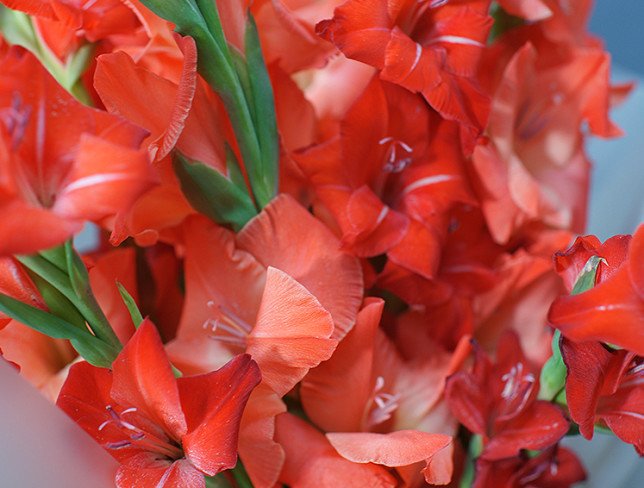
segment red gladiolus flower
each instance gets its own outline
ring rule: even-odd
[[[530,371],[515,333],[508,333],[502,337],[497,350],[497,362],[494,366],[482,350],[477,349],[473,371],[456,373],[447,379],[446,394],[451,410],[461,423],[471,431],[483,437],[484,447],[481,457],[486,460],[498,460],[515,456],[523,449],[543,449],[556,443],[568,430],[568,423],[559,408],[545,401],[536,400],[538,389],[538,381],[534,373]]]
[[[644,385],[644,359],[624,350],[610,350],[598,342],[576,343],[563,338],[560,343],[561,352],[568,371],[566,382],[566,398],[571,417],[579,426],[581,434],[588,439],[592,438],[595,423],[599,421],[607,426],[623,441],[634,445],[640,455],[644,455]]]
[[[153,487],[160,486],[187,487],[205,487],[204,473],[211,476],[236,465],[238,433],[242,413],[249,395],[261,379],[258,366],[248,355],[239,355],[217,371],[202,375],[175,379],[157,331],[151,321],[145,320],[114,362],[112,371],[94,367],[84,362],[73,366],[57,402],[60,407],[122,463],[116,475],[116,484],[120,487]]]
[[[644,225],[641,225],[633,236],[616,236],[607,240],[603,245],[593,236],[579,238],[569,250],[556,256],[557,271],[564,276],[570,288],[572,276],[577,277],[591,256],[600,256],[603,260],[599,265],[596,279],[596,286],[580,294],[559,297],[552,305],[549,314],[549,321],[568,338],[574,341],[599,341],[617,345],[644,356],[644,263]]]
[[[568,488],[574,483],[584,480],[586,476],[583,467],[573,452],[557,445],[545,450],[535,457],[529,458],[525,455],[518,456],[514,458],[494,462],[479,460],[476,467],[476,477],[472,488],[529,488],[536,487],[559,488]]]
[[[396,86],[373,78],[341,122],[337,136],[294,156],[300,167],[315,189],[319,213],[326,211],[334,218],[345,248],[360,257],[371,257],[386,253],[391,261],[427,278],[433,278],[439,264],[441,248],[447,233],[448,223],[445,213],[459,202],[475,204],[465,177],[463,159],[458,142],[458,126],[444,121],[428,108],[422,99]]]
[[[475,77],[479,58],[483,50],[492,21],[487,14],[490,0],[462,0],[447,2],[439,0],[420,2],[413,0],[404,1],[382,0],[350,0],[334,10],[334,18],[319,23],[316,28],[322,37],[332,42],[348,57],[371,65],[381,70],[380,76],[384,80],[395,83],[411,91],[421,93],[430,105],[444,117],[461,123],[470,136],[480,133],[485,124],[488,108],[488,99],[479,88]]]

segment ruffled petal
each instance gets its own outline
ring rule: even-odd
[[[333,331],[333,322],[330,315],[304,287],[285,273],[275,268],[269,267],[267,272],[266,285],[257,318],[257,322],[247,339],[247,351],[259,364],[264,382],[273,388],[278,395],[283,396],[300,381],[309,370],[330,357],[337,345],[337,341],[331,338]]]

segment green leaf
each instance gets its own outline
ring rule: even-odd
[[[48,307],[50,312],[54,315],[81,329],[87,329],[86,321],[74,305],[59,291],[49,283],[33,272],[29,272],[30,276],[38,289]]]
[[[603,261],[606,262],[600,256],[591,256],[587,261],[579,275],[571,292],[571,295],[575,295],[586,291],[594,287],[599,264]]]
[[[245,49],[247,68],[252,98],[251,104],[254,122],[261,153],[260,167],[247,167],[253,192],[261,209],[277,195],[278,185],[279,157],[279,147],[273,90],[262,52],[256,25],[251,14],[249,12],[245,35]]]
[[[553,337],[551,345],[552,351],[552,355],[544,365],[541,371],[540,380],[540,388],[538,398],[542,400],[552,401],[564,390],[567,372],[567,368],[562,358],[559,345],[561,335],[560,331],[556,330]]]
[[[142,0],[140,2],[159,16],[173,23],[177,26],[177,30],[183,30],[195,28],[195,26],[201,26],[206,27],[205,21],[203,20],[202,15],[195,1],[193,0],[175,0],[171,1],[165,0]]]
[[[159,16],[175,24],[177,32],[183,35],[191,36],[196,42],[199,54],[198,64],[200,72],[208,82],[222,97],[228,109],[230,108],[226,101],[230,102],[236,99],[235,91],[238,81],[232,68],[227,47],[216,11],[213,12],[215,2],[211,1],[212,9],[208,10],[203,2],[199,2],[205,13],[206,17],[195,0],[142,0],[141,2]]]
[[[121,283],[117,281],[116,283],[120,294],[129,312],[133,322],[137,329],[143,321],[143,317],[141,314],[135,301],[126,289]]]
[[[179,153],[175,153],[174,162],[174,169],[180,181],[182,190],[188,200],[195,209],[218,223],[231,225],[235,230],[239,230],[252,218],[258,213],[249,195],[230,180],[212,168],[202,163],[190,161]]]
[[[236,483],[239,488],[253,488],[253,484],[249,477],[241,460],[239,458],[236,465],[231,471],[233,476]]]
[[[231,64],[234,69],[246,100],[252,100],[252,90],[247,67],[246,60],[242,54],[234,48],[230,50],[231,58]],[[253,104],[249,102],[248,107],[253,125],[256,125],[256,117],[253,112],[254,108]]]
[[[24,303],[6,295],[0,293],[0,311],[37,331],[54,338],[63,339],[69,339],[80,355],[93,365],[103,367],[110,367],[119,352],[115,348],[92,335],[88,330],[84,330],[60,318]]]
[[[478,458],[483,450],[483,441],[481,436],[477,434],[471,436],[467,454],[465,461],[465,465],[459,484],[459,488],[470,488],[473,483],[475,475],[475,466],[477,458]]]
[[[225,41],[218,13],[212,0],[188,0],[169,2],[162,0],[141,0],[144,4],[158,15],[174,23],[178,32],[183,35],[189,35],[195,40],[198,51],[198,66],[199,72],[220,97],[228,113],[249,179],[254,197],[261,209],[273,198],[277,191],[279,150],[272,90],[262,55],[256,29],[251,19],[246,38],[246,61],[248,66],[250,93],[246,85],[239,62]]]
[[[58,246],[39,252],[38,254],[54,265],[60,270],[65,273],[67,272],[67,259],[65,246]]]
[[[226,478],[223,473],[213,476],[205,476],[205,484],[206,488],[233,488],[233,486]]]
[[[242,190],[247,193],[246,182],[238,162],[235,154],[231,148],[227,143],[225,146],[226,159],[226,163],[228,172],[228,177],[231,181],[236,186]]]
[[[216,2],[212,0],[194,0],[197,6],[207,27],[209,32],[217,44],[223,49],[227,45],[226,41],[218,10],[217,11]]]
[[[121,344],[95,299],[89,286],[84,293],[79,295],[77,291],[83,291],[77,281],[75,290],[66,271],[61,270],[57,265],[40,255],[23,256],[15,256],[21,264],[50,284],[66,297],[84,317],[95,336],[114,346],[117,350],[121,348]],[[82,273],[78,269],[75,273]]]
[[[85,266],[82,260],[74,250],[72,245],[72,241],[68,240],[64,246],[65,256],[66,260],[67,272],[72,288],[78,297],[82,299],[84,297],[91,294],[93,296],[89,281],[89,275]]]

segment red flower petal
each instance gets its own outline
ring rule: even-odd
[[[552,305],[548,317],[550,322],[566,336],[575,341],[586,341],[593,340],[616,344],[640,355],[644,355],[644,301],[633,289],[628,265],[623,265],[610,278],[587,291],[577,295],[560,297]]]
[[[544,401],[536,401],[519,416],[509,421],[499,429],[485,446],[482,456],[484,459],[497,460],[517,455],[521,449],[539,450],[551,446],[564,436],[569,429],[569,425],[560,409],[552,404]]]
[[[285,455],[282,446],[275,441],[276,416],[286,411],[286,406],[278,396],[267,385],[259,385],[252,393],[243,416],[240,430],[239,443],[239,455],[254,486],[274,486],[277,482],[284,463]]]
[[[540,0],[499,0],[499,4],[509,13],[515,16],[523,18],[530,21],[536,21],[545,19],[551,16],[552,12],[544,2]]]
[[[563,338],[560,342],[561,353],[567,368],[566,387],[566,398],[571,417],[579,426],[581,434],[588,439],[592,439],[594,427],[596,411],[604,380],[604,376],[611,359],[611,354],[598,342],[587,342],[577,343]]]
[[[239,355],[218,370],[207,374],[181,378],[177,380],[183,410],[187,423],[188,433],[182,437],[183,448],[189,461],[200,470],[212,476],[224,470],[234,467],[237,461],[237,447],[241,417],[252,390],[262,380],[257,364],[247,355]]]
[[[140,413],[151,420],[173,436],[178,442],[187,430],[186,419],[182,411],[177,384],[157,330],[150,320],[146,319],[140,326],[113,363],[113,383],[111,393],[112,398],[120,405],[134,407],[138,409]]]
[[[630,244],[629,255],[629,272],[632,285],[635,290],[638,294],[641,300],[644,300],[644,225],[640,225],[634,235]]]
[[[144,488],[200,488],[205,487],[204,475],[185,459],[173,462],[158,459],[153,453],[143,453],[129,459],[125,464],[120,466],[117,472],[115,481],[118,488],[130,488],[134,486]]]

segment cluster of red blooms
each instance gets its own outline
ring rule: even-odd
[[[584,229],[590,166],[584,148],[585,135],[618,136],[607,111],[628,93],[628,87],[609,85],[609,57],[586,29],[590,0],[0,0],[0,254],[0,348],[4,356],[119,461],[118,487],[416,487],[435,485],[490,487],[566,487],[585,477],[576,455],[558,444],[565,435],[606,429],[644,455],[644,225],[632,236],[617,236],[602,243],[592,236],[573,238]],[[103,229],[97,247],[80,257],[71,241],[87,221]]]

